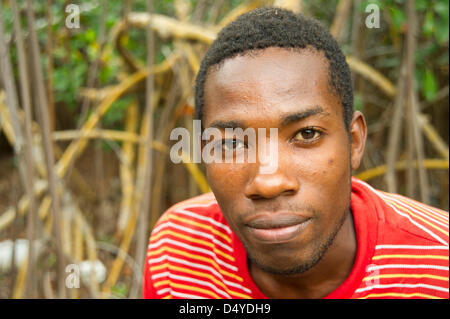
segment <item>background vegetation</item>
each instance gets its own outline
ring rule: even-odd
[[[84,0],[16,1],[1,1],[0,66],[1,71],[0,102],[0,298],[55,298],[136,298],[140,296],[141,274],[149,232],[162,212],[175,203],[209,190],[202,167],[189,163],[174,165],[168,156],[170,131],[175,127],[192,128],[194,78],[203,55],[219,30],[238,15],[254,8],[266,5],[284,6],[319,19],[340,43],[352,69],[355,92],[355,107],[366,115],[369,136],[363,163],[355,175],[379,189],[400,193],[448,210],[448,140],[449,5],[447,1],[403,0],[370,1],[366,0],[290,0],[130,0],[126,1]],[[68,289],[68,264],[82,265],[81,289]],[[75,3],[81,8],[79,28],[66,28],[67,7]],[[365,12],[368,4],[377,4],[380,10],[380,28],[367,28],[365,22],[371,12]]]

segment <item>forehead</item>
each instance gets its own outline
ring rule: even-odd
[[[204,123],[207,127],[208,122],[220,117],[244,119],[249,116],[253,118],[278,118],[280,114],[299,111],[303,108],[319,105],[328,112],[341,116],[342,112],[339,99],[332,91],[329,84],[328,62],[323,53],[313,49],[295,49],[270,48],[224,60],[222,64],[210,69],[207,76],[205,86]]]

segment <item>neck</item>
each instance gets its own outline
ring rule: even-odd
[[[315,266],[303,273],[287,276],[268,273],[264,271],[250,262],[249,267],[250,274],[262,292],[269,298],[286,299],[316,299],[325,297],[333,291],[347,278],[351,271],[355,259],[357,246],[352,214],[350,210],[332,244],[325,253],[322,258]]]

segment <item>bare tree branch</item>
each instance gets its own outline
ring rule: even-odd
[[[40,54],[35,26],[35,20],[31,1],[27,0],[27,11],[28,28],[30,35],[31,49],[33,60],[33,74],[35,78],[37,99],[36,103],[38,108],[38,117],[41,123],[42,135],[49,187],[52,201],[53,219],[53,228],[56,241],[58,264],[58,292],[59,298],[65,298],[66,294],[65,289],[65,279],[64,281],[65,268],[64,255],[62,247],[61,227],[60,216],[61,213],[58,192],[57,178],[55,173],[54,158],[54,152],[51,137],[48,110],[42,71],[40,63]]]

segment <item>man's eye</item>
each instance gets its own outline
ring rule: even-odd
[[[318,139],[322,134],[320,131],[312,128],[308,128],[300,130],[297,134],[296,134],[294,138],[296,141],[305,142],[312,142]]]
[[[238,150],[245,147],[245,145],[243,141],[234,139],[226,139],[222,141],[222,146],[225,151],[230,150]]]

